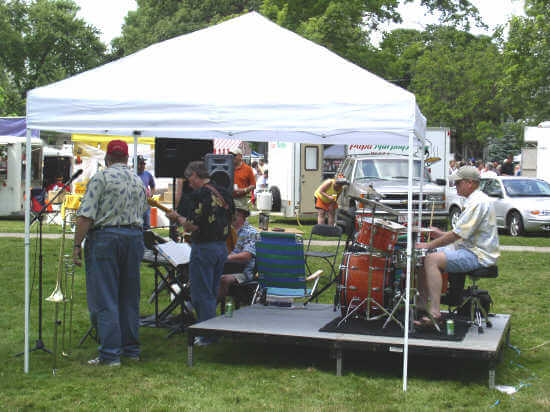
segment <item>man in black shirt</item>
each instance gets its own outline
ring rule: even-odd
[[[509,154],[506,160],[502,163],[501,170],[501,175],[514,176],[514,172],[513,155]]]
[[[168,213],[167,217],[184,227],[186,231],[191,233],[191,252],[189,268],[191,287],[191,301],[197,313],[199,323],[216,316],[216,298],[224,263],[227,258],[227,247],[225,241],[229,233],[234,208],[232,193],[210,181],[207,169],[202,161],[194,161],[189,164],[185,171],[184,175],[193,191],[189,196],[186,207],[177,209],[185,214],[183,216],[174,211]],[[213,341],[198,336],[195,342],[198,345],[207,345]]]

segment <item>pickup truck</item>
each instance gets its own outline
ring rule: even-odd
[[[395,210],[398,215],[392,216],[384,210],[376,210],[376,216],[404,224],[407,220],[408,178],[408,157],[396,154],[385,154],[368,155],[348,155],[336,175],[343,175],[350,183],[339,198],[339,208],[352,215],[358,209],[362,207],[357,199],[366,197],[374,189],[380,196],[379,202]],[[422,218],[423,226],[428,226],[431,220],[432,225],[447,230],[448,220],[445,198],[445,179],[438,179],[437,183],[432,182],[427,167],[424,171]],[[413,198],[415,222],[418,222],[421,159],[414,159]]]

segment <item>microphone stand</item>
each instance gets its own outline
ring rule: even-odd
[[[51,200],[46,203],[31,221],[30,225],[31,225],[38,220],[39,224],[39,258],[38,263],[39,267],[38,288],[38,337],[34,347],[30,349],[30,352],[41,350],[51,354],[52,352],[45,347],[42,337],[42,329],[43,311],[42,307],[43,293],[43,241],[43,218],[49,206],[62,194],[66,192],[67,188],[75,178],[79,176],[82,172],[81,171],[75,173],[67,182],[63,183],[62,187]],[[24,354],[24,352],[20,352],[15,355],[16,357]]]

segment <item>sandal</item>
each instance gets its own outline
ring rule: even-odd
[[[421,330],[431,330],[433,329],[440,333],[444,322],[443,316],[435,317],[427,312],[426,316],[421,317],[420,319],[413,322],[416,327]]]

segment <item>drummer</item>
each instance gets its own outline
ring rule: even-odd
[[[423,249],[438,249],[435,253],[428,254],[424,261],[424,267],[418,277],[418,287],[420,295],[418,304],[419,310],[424,310],[427,314],[414,323],[420,327],[434,328],[436,322],[441,323],[440,302],[442,286],[442,274],[446,272],[451,273],[467,273],[479,268],[495,265],[499,255],[499,244],[494,206],[486,194],[479,190],[480,174],[476,167],[470,166],[463,166],[454,173],[449,179],[455,183],[458,194],[466,198],[464,210],[454,228],[448,232],[444,232],[437,228],[432,228],[432,241],[426,243],[422,242],[416,244],[416,248]]]
[[[335,217],[338,206],[338,199],[344,187],[348,182],[345,178],[340,177],[325,180],[316,190],[314,194],[315,202],[315,207],[318,211],[318,224],[324,224],[328,213],[328,224],[332,226],[335,224]]]

